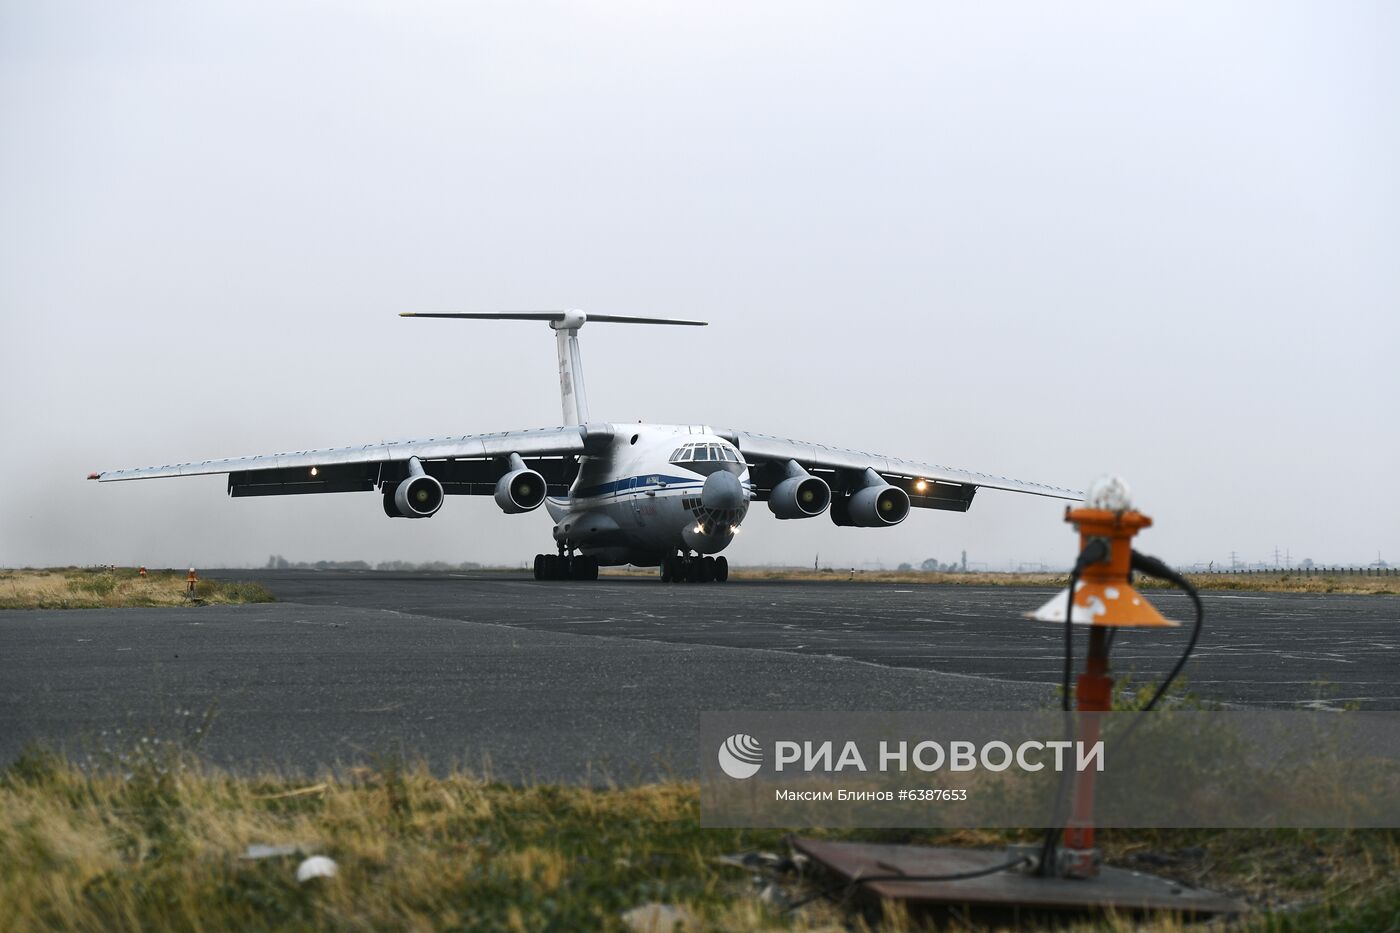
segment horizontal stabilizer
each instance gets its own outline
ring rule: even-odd
[[[540,311],[458,312],[401,312],[400,317],[411,317],[457,319],[517,320],[537,320],[555,322],[565,322],[571,315],[575,320],[615,323],[697,326],[706,326],[708,322],[703,321],[601,314],[588,314],[578,311],[560,309]]]

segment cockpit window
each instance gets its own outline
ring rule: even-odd
[[[732,447],[722,444],[697,442],[677,448],[670,456],[670,462],[679,464],[683,463],[700,462],[735,464],[743,464],[744,460]],[[730,472],[734,472],[733,468],[726,467]],[[708,473],[708,469],[700,471]]]

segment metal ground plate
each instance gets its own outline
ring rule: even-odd
[[[962,906],[1002,910],[1065,911],[1111,911],[1121,913],[1170,912],[1194,916],[1242,913],[1249,909],[1241,900],[1202,889],[1196,889],[1153,875],[1105,866],[1097,878],[1087,880],[1044,878],[1018,871],[1002,871],[982,877],[952,881],[881,880],[861,884],[860,891],[918,906]],[[846,879],[897,874],[913,876],[947,875],[974,872],[1007,860],[1006,850],[971,849],[825,841],[798,837],[791,840],[794,848],[833,873]]]

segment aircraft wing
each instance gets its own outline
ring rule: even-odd
[[[1082,500],[1082,492],[1060,487],[956,469],[940,465],[915,462],[864,452],[739,431],[718,431],[735,444],[751,467],[756,499],[764,501],[774,485],[785,477],[784,469],[788,461],[795,461],[810,472],[825,479],[834,490],[852,489],[859,485],[865,470],[872,469],[889,483],[905,490],[913,507],[965,511],[969,508],[977,489],[983,487],[1069,500]]]
[[[102,472],[88,477],[104,482],[227,473],[230,496],[248,496],[368,491],[385,484],[396,484],[407,476],[408,460],[418,457],[425,471],[439,480],[447,494],[490,495],[504,470],[500,461],[515,452],[544,476],[551,495],[564,495],[577,468],[577,456],[606,445],[613,434],[609,425],[576,425],[564,427],[378,443],[358,446],[244,457]]]

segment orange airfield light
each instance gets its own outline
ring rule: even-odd
[[[1091,491],[1090,502],[1096,505],[1117,504],[1119,508],[1066,508],[1065,520],[1073,524],[1080,535],[1080,554],[1096,539],[1108,544],[1108,559],[1084,566],[1074,593],[1070,622],[1090,627],[1090,636],[1085,668],[1075,683],[1076,707],[1080,713],[1103,713],[1111,711],[1113,682],[1109,674],[1110,633],[1117,628],[1150,628],[1177,627],[1180,623],[1165,619],[1131,584],[1132,540],[1139,530],[1152,526],[1151,518],[1130,508],[1124,483],[1109,480],[1097,494]],[[1100,854],[1094,846],[1094,808],[1095,776],[1091,771],[1077,774],[1057,872],[1068,877],[1093,878],[1099,874]],[[1062,590],[1028,617],[1064,625],[1069,590]],[[1100,724],[1096,715],[1079,722],[1081,738],[1091,744],[1100,738]]]
[[[1181,623],[1164,618],[1129,581],[1132,541],[1137,532],[1152,525],[1151,517],[1132,510],[1117,511],[1095,508],[1066,509],[1066,521],[1073,523],[1080,534],[1080,551],[1096,538],[1104,539],[1109,545],[1109,557],[1107,561],[1089,565],[1084,569],[1073,600],[1072,624],[1114,628],[1176,627]],[[1062,590],[1026,618],[1040,621],[1064,623],[1068,592]]]

